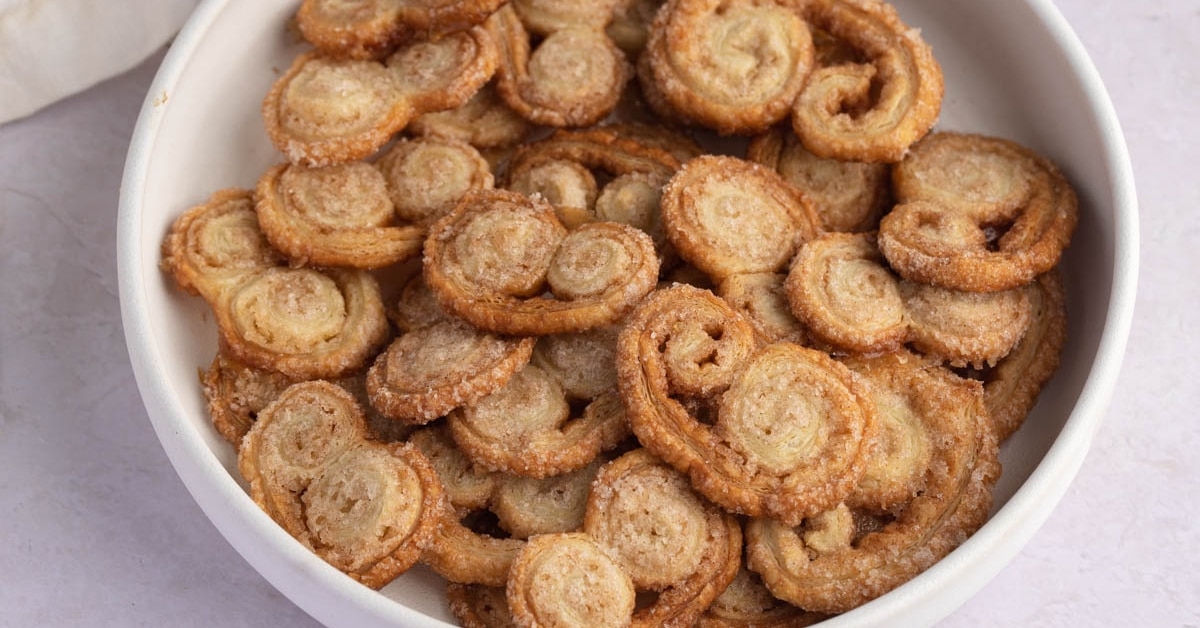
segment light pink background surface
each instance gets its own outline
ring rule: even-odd
[[[303,626],[316,624],[257,574],[222,538],[191,499],[166,458],[144,413],[126,353],[116,289],[115,218],[123,162],[135,119],[162,55],[157,55],[131,71],[22,120],[0,126],[0,522],[0,626],[172,625]],[[1200,122],[1194,114],[1200,94],[1200,6],[1190,0],[1058,0],[1058,6],[1086,46],[1108,88],[1128,141],[1138,186],[1142,233],[1139,293],[1129,348],[1107,417],[1072,488],[1033,540],[991,583],[943,622],[942,626],[1183,626],[1200,624],[1200,580],[1192,563],[1200,551],[1200,478],[1192,462],[1200,445],[1197,339],[1200,268],[1193,255],[1200,229],[1200,191],[1194,170],[1200,162]]]

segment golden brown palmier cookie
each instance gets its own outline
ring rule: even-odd
[[[587,502],[583,529],[610,552],[637,589],[659,592],[654,602],[634,612],[633,623],[637,626],[690,625],[732,581],[741,563],[742,549],[741,525],[736,518],[705,500],[693,490],[686,477],[644,449],[635,449],[605,465],[597,476]]]
[[[778,521],[758,517],[747,524],[747,558],[750,568],[758,572],[774,595],[803,608],[833,614],[850,610],[887,592],[912,578],[952,551],[985,522],[992,502],[992,490],[999,475],[998,448],[979,383],[957,377],[945,369],[900,352],[854,363],[854,370],[867,379],[883,412],[889,415],[896,433],[884,438],[882,457],[868,477],[874,478],[855,499],[892,512],[869,526],[859,525],[860,516],[843,505],[791,527]],[[894,505],[884,495],[895,496],[914,490],[908,501]],[[914,456],[910,447],[888,440],[894,437],[928,451]]]
[[[411,104],[401,91],[392,73],[382,63],[366,60],[341,60],[310,52],[298,56],[287,71],[275,82],[263,102],[262,111],[267,133],[272,142],[291,162],[315,167],[365,158],[374,153],[405,125],[414,113]]]
[[[449,313],[461,315],[467,309],[453,306],[474,296],[481,301],[496,293],[521,298],[541,294],[545,287],[545,275],[553,256],[567,233],[548,203],[504,190],[469,193],[453,212],[434,225],[427,242],[424,276],[426,283]]]
[[[630,625],[636,601],[636,593],[630,578],[602,545],[585,533],[574,532],[542,535],[531,538],[514,560],[506,589],[506,599],[515,624],[527,628],[577,628],[606,627],[617,628]]]
[[[464,524],[462,515],[446,503],[433,537],[421,557],[421,561],[448,581],[463,584],[479,584],[491,587],[504,587],[514,558],[525,544],[524,540],[503,537],[475,531]]]
[[[696,628],[804,628],[828,619],[828,615],[806,611],[774,597],[762,582],[760,577],[743,566],[730,584],[696,622]]]
[[[409,42],[386,59],[385,64],[395,80],[398,89],[414,110],[414,114],[452,109],[463,105],[480,89],[492,79],[499,62],[499,50],[485,28],[478,26],[437,37]]]
[[[528,477],[543,478],[568,472],[585,466],[601,452],[614,448],[628,435],[628,425],[619,396],[611,390],[591,400],[577,416],[556,379],[532,364],[519,371],[503,388],[475,403],[456,410],[446,417],[453,439],[469,458],[484,467]]]
[[[529,361],[535,340],[531,338],[502,337],[470,326],[460,321],[448,319],[398,336],[377,358],[367,373],[366,385],[371,404],[383,414],[400,421],[413,424],[428,423],[463,405],[473,403],[500,389]]]
[[[304,0],[295,17],[303,37],[328,55],[361,59],[378,58],[395,46],[417,34],[444,33],[482,23],[504,0],[437,0],[433,1],[389,0],[350,1],[344,0]]]
[[[465,628],[517,628],[509,611],[504,587],[491,587],[480,585],[467,585],[450,582],[447,586],[446,592],[449,609],[454,618]]]
[[[498,95],[494,80],[478,90],[465,104],[455,108],[422,114],[411,122],[407,130],[415,135],[439,137],[464,141],[480,149],[507,147],[520,143],[533,131],[534,125],[507,106]]]
[[[802,245],[793,261],[786,283],[788,300],[793,312],[807,325],[815,337],[847,352],[888,352],[907,342],[923,353],[936,356],[956,366],[991,364],[1008,353],[1028,327],[1030,314],[1029,299],[1021,289],[989,293],[962,292],[901,280],[890,271],[876,247],[874,233],[827,233]]]
[[[766,513],[781,519],[795,521],[840,500],[851,491],[862,474],[876,430],[874,413],[860,384],[825,354],[785,342],[769,345],[751,357],[721,399],[713,433],[742,463],[744,472],[730,479],[718,478],[715,485],[729,483],[749,493],[729,501],[746,503],[745,511]]]
[[[379,589],[413,565],[432,536],[440,510],[445,507],[441,485],[428,461],[414,447],[399,443],[387,445],[365,441],[366,427],[362,411],[349,392],[328,382],[313,381],[292,385],[261,412],[245,439],[238,458],[239,469],[248,482],[252,498],[290,534],[330,564],[368,586]]]
[[[500,526],[514,537],[526,539],[535,535],[573,531],[582,528],[585,508],[592,483],[606,458],[596,457],[588,465],[570,472],[544,478],[531,478],[508,474],[497,474],[497,482],[492,498],[490,509],[498,518]]]
[[[272,167],[259,180],[256,187],[256,208],[260,226],[270,242],[295,265],[337,266],[371,269],[398,263],[419,253],[424,239],[424,229],[409,222],[396,220],[396,208],[389,197],[385,178],[374,165],[364,162],[349,162],[344,164],[315,168],[285,163]]]
[[[431,228],[425,246],[424,279],[445,311],[498,334],[541,335],[582,331],[614,322],[628,312],[655,285],[659,264],[650,237],[633,227],[611,222],[588,223],[570,231],[563,227],[549,203],[509,191],[495,190],[469,192],[454,210]],[[548,288],[552,296],[542,296]]]
[[[851,234],[832,232],[822,235],[800,246],[785,280],[787,298],[792,311],[809,329],[811,333],[822,341],[853,352],[875,352],[893,350],[906,340],[908,331],[904,300],[899,287],[899,281],[886,266],[871,234]]]
[[[753,272],[776,272],[784,269],[799,244],[815,237],[820,231],[819,220],[807,199],[776,173],[760,165],[731,156],[705,155],[686,162],[664,187],[661,203],[662,217],[668,240],[683,258],[712,277],[717,283],[731,274]]]
[[[591,125],[601,120],[614,109],[626,84],[632,76],[632,70],[622,51],[599,29],[572,27],[554,31],[532,49],[529,35],[515,10],[510,5],[498,10],[486,23],[499,48],[501,61],[497,71],[497,88],[504,101],[516,112],[534,123],[556,127],[579,127]]]
[[[421,428],[413,432],[408,441],[423,453],[430,462],[440,478],[450,504],[459,512],[466,512],[487,508],[497,484],[498,475],[472,463],[458,448],[451,437],[444,423],[436,423]]]
[[[259,228],[248,191],[218,191],[207,201],[178,217],[164,240],[162,266],[183,290],[204,297],[214,312],[223,348],[233,357],[254,367],[276,370],[294,379],[333,378],[359,369],[386,339],[389,332],[377,281],[364,271],[333,269],[326,271],[285,268]]]
[[[813,52],[812,41],[805,23],[787,3],[768,0],[669,0],[658,12],[650,28],[645,52],[639,64],[639,80],[651,103],[677,113],[685,119],[725,134],[748,134],[760,132],[786,118],[812,66]]]
[[[1017,288],[1057,265],[1078,221],[1078,201],[1072,186],[1050,161],[1016,142],[991,137],[944,132],[935,134],[914,146],[908,157],[893,169],[893,183],[898,204],[880,224],[880,247],[893,269],[909,280],[962,290],[981,292]]]
[[[376,164],[386,183],[387,193],[394,205],[396,214],[401,218],[412,223],[426,225],[438,219],[470,189],[492,189],[494,180],[489,163],[473,146],[458,140],[429,137],[405,139],[396,142],[382,154]]]
[[[321,271],[305,268],[272,267],[251,277],[220,296],[213,307],[224,346],[235,358],[260,368],[274,369],[296,379],[339,377],[363,367],[387,340],[389,332],[377,281],[369,274],[362,270],[332,269]]]
[[[304,536],[303,504],[298,498],[312,481],[333,461],[365,440],[366,431],[361,412],[348,393],[326,382],[316,381],[299,383],[285,390],[288,394],[279,396],[262,411],[239,451],[239,469],[249,484],[252,496],[268,514],[292,535],[298,538]]]
[[[877,229],[881,217],[890,206],[890,168],[888,164],[856,162],[821,158],[807,151],[791,131],[777,127],[752,139],[747,148],[747,159],[775,170],[787,181],[802,191],[811,202],[825,230],[857,232]]]
[[[754,516],[769,516],[793,522],[836,505],[851,492],[865,468],[875,430],[874,409],[865,390],[849,371],[823,353],[785,342],[762,346],[757,333],[727,303],[708,292],[678,284],[655,292],[634,310],[619,337],[617,356],[618,382],[633,430],[643,445],[689,476],[699,492],[725,508]],[[716,416],[711,426],[692,415],[677,396],[714,396]]]
[[[496,67],[497,49],[485,31],[477,27],[435,40],[416,40],[395,51],[385,62],[337,59],[310,52],[298,56],[289,69],[273,85],[263,102],[262,111],[269,139],[291,162],[319,166],[366,158],[378,151],[417,114],[459,107],[491,79]]]
[[[801,11],[808,23],[855,49],[865,59],[865,63],[846,63],[813,69],[792,110],[792,128],[806,148],[820,157],[865,162],[896,162],[903,158],[909,146],[927,134],[938,118],[944,91],[942,71],[929,46],[916,30],[902,22],[893,5],[873,0],[813,0],[802,4]]]
[[[1061,274],[1056,268],[1038,278],[1025,289],[1031,301],[1032,319],[1030,326],[1015,348],[992,368],[983,372],[985,398],[998,438],[1003,441],[1013,434],[1023,423],[1034,406],[1041,391],[1057,370],[1066,341],[1067,329],[1065,297]]]
[[[909,329],[908,338],[913,348],[927,355],[935,356],[954,366],[964,367],[969,366],[980,367],[994,364],[1010,352],[1026,332],[1030,323],[1032,310],[1028,292],[1022,288],[986,293],[972,293],[903,281],[900,284]]]
[[[781,273],[765,272],[761,273],[735,273],[724,278],[715,291],[749,320],[761,335],[771,341],[785,341],[804,345],[808,337],[803,324],[793,314],[788,303],[785,286],[786,275]]]
[[[566,396],[571,399],[591,399],[615,387],[617,380],[614,361],[618,326],[609,326],[578,333],[541,336],[535,346],[531,362],[559,382]]]
[[[728,303],[705,289],[680,283],[661,288],[647,297],[626,321],[618,338],[616,361],[618,384],[627,407],[633,411],[632,401],[641,398],[646,402],[637,404],[638,411],[652,409],[650,395],[668,393],[685,397],[714,397],[727,389],[745,362],[766,341],[748,320],[736,313]]]
[[[161,267],[184,292],[211,300],[249,276],[282,263],[282,258],[271,246],[259,227],[254,208],[253,191],[239,189],[227,189],[213,193],[206,201],[187,210],[174,221],[161,246]]]
[[[571,231],[563,241],[547,271],[547,285],[555,296],[563,299],[581,301],[607,298],[615,289],[622,292],[615,302],[621,313],[652,289],[651,272],[657,278],[659,260],[654,255],[653,241],[645,232],[625,224],[613,222],[597,222],[583,225]],[[605,323],[616,319],[606,318]]]

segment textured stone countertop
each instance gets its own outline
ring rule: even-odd
[[[281,595],[228,545],[189,496],[157,441],[138,394],[121,330],[115,259],[116,208],[125,153],[139,108],[161,58],[161,52],[131,71],[23,119],[0,126],[0,528],[0,626],[304,626],[316,623]],[[1056,510],[1020,554],[974,597],[945,620],[943,626],[1200,626],[1200,580],[1194,562],[1200,553],[1199,388],[1195,381],[1200,369],[1200,262],[1193,258],[1200,241],[1200,5],[1196,0],[1058,0],[1058,5],[1087,47],[1111,94],[1128,142],[1137,179],[1142,237],[1139,291],[1128,350],[1110,408],[1080,472]]]

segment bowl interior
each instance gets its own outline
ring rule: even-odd
[[[159,437],[188,488],[222,533],[268,580],[310,613],[329,624],[433,621],[423,616],[450,621],[436,576],[417,568],[376,595],[337,573],[278,531],[245,494],[232,449],[212,430],[196,376],[214,357],[216,332],[210,313],[202,300],[179,293],[159,270],[159,244],[175,217],[221,188],[252,186],[264,170],[281,159],[263,132],[260,109],[263,94],[303,47],[288,26],[296,0],[205,1],[197,11],[166,58],[147,101],[132,143],[123,191],[118,237],[122,301],[128,343],[140,387]],[[996,135],[1020,142],[1054,159],[1077,188],[1081,203],[1081,222],[1063,263],[1068,287],[1069,339],[1061,368],[1025,425],[1002,449],[1004,472],[997,490],[992,526],[1037,528],[1040,517],[1022,524],[1005,507],[1019,492],[1032,502],[1057,502],[1063,490],[1027,484],[1036,470],[1074,474],[1073,456],[1046,457],[1068,433],[1068,423],[1080,424],[1060,446],[1082,455],[1100,418],[1095,400],[1084,413],[1075,410],[1083,395],[1103,396],[1114,378],[1127,328],[1127,313],[1115,318],[1109,307],[1131,308],[1132,290],[1123,287],[1133,272],[1128,230],[1135,220],[1121,141],[1106,100],[1076,42],[1047,1],[1028,0],[1000,3],[894,0],[903,17],[931,43],[946,75],[946,96],[939,128]],[[850,625],[881,613],[930,622],[953,609],[975,590],[961,585],[951,594],[930,582],[950,583],[956,576],[942,569],[837,620]],[[977,588],[1017,550],[982,541],[959,548],[949,569],[991,571],[965,580]]]

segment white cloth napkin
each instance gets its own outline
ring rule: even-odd
[[[0,0],[0,123],[28,115],[44,106],[131,68],[154,52],[172,37],[195,7],[199,0]]]

